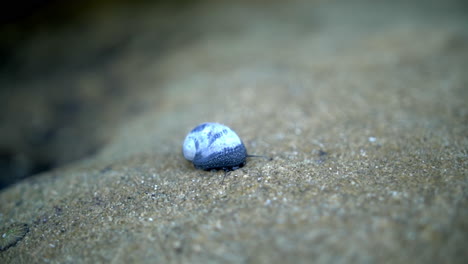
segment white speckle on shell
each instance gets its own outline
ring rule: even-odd
[[[186,159],[193,162],[196,168],[207,170],[214,169],[234,170],[244,165],[247,153],[244,145],[238,136],[233,130],[226,126],[218,123],[203,123],[194,128],[186,137],[183,146],[183,154]]]

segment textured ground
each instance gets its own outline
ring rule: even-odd
[[[87,24],[79,25],[71,32],[64,29],[51,36],[46,34],[37,36],[33,44],[23,46],[25,65],[37,70],[42,61],[34,58],[52,47],[61,57],[53,65],[66,65],[15,83],[5,78],[11,100],[3,118],[2,142],[22,142],[17,131],[32,123],[29,136],[41,131],[41,152],[30,151],[30,156],[54,154],[56,164],[66,164],[51,171],[27,179],[0,191],[0,228],[15,223],[27,223],[30,231],[14,246],[0,252],[0,262],[105,263],[189,263],[466,263],[468,256],[468,129],[468,7],[461,1],[388,2],[380,1],[311,1],[265,5],[258,1],[233,4],[204,3],[173,10],[150,9],[120,10],[89,18]],[[205,121],[226,123],[239,134],[250,153],[270,155],[274,160],[250,159],[245,167],[230,173],[222,185],[223,172],[197,171],[181,155],[181,144],[188,130]],[[89,153],[82,160],[65,163],[84,153]],[[73,124],[60,125],[73,115]]]

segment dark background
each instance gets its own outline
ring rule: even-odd
[[[121,55],[123,50],[127,49],[138,34],[138,10],[149,8],[156,10],[169,10],[175,14],[192,6],[197,1],[127,1],[123,0],[113,1],[108,0],[90,1],[32,0],[28,1],[8,1],[2,5],[0,17],[0,168],[0,189],[26,177],[93,155],[110,139],[109,130],[116,127],[122,115],[132,115],[141,110],[144,104],[137,99],[140,88],[134,87],[124,79],[125,71],[122,66],[126,61]],[[148,49],[148,59],[157,59],[167,47],[175,45],[172,36],[179,35],[178,29],[166,24],[155,26],[155,39],[150,42],[157,45],[136,48]],[[96,24],[103,24],[112,19],[118,21],[115,26],[105,27],[98,33],[92,33]]]

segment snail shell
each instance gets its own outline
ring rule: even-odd
[[[185,158],[193,163],[196,168],[205,170],[222,169],[226,171],[234,170],[242,167],[245,163],[248,155],[244,144],[235,132],[227,126],[217,123],[203,123],[194,128],[191,132],[188,133],[183,144],[183,154]]]

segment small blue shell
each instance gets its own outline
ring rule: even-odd
[[[183,154],[186,159],[193,162],[194,166],[198,169],[208,170],[217,169],[222,169],[226,171],[238,169],[244,165],[246,160],[247,154],[246,148],[236,133],[228,127],[217,123],[203,123],[194,128],[186,137],[183,146]]]

